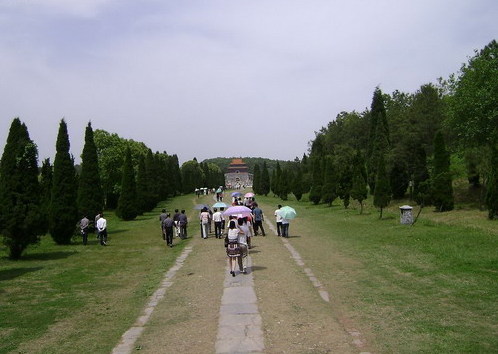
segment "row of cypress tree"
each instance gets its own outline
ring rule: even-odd
[[[0,233],[3,237],[3,243],[9,248],[9,258],[18,259],[29,244],[38,242],[41,236],[48,232],[57,244],[69,244],[75,232],[77,221],[85,215],[92,221],[106,206],[106,194],[103,190],[101,180],[103,168],[99,164],[99,156],[91,123],[87,125],[85,132],[85,142],[81,158],[80,174],[76,173],[74,160],[69,151],[70,145],[66,122],[61,119],[56,144],[56,152],[53,167],[48,159],[44,160],[40,169],[38,169],[38,152],[36,144],[30,139],[27,127],[17,117],[12,122],[0,164]],[[115,213],[124,220],[131,220],[143,212],[152,210],[159,201],[176,194],[181,188],[181,175],[177,157],[158,153],[154,155],[149,148],[146,154],[138,155],[138,166],[133,166],[131,150],[128,145],[122,165],[119,198]]]

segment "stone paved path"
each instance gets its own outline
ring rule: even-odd
[[[254,287],[254,282],[252,274],[252,260],[248,255],[248,274],[244,274],[238,273],[235,278],[231,276],[227,267],[224,285],[224,290],[221,303],[218,332],[216,344],[216,353],[261,353],[264,349],[264,340],[262,328],[262,320],[258,310],[257,299]]]

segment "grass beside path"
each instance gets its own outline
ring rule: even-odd
[[[498,255],[498,224],[480,220],[475,223],[457,223],[449,213],[433,213],[429,210],[425,210],[416,226],[400,225],[396,208],[382,220],[378,220],[378,211],[367,208],[365,215],[360,215],[357,209],[345,209],[336,202],[331,208],[323,205],[314,206],[307,202],[285,201],[270,197],[257,197],[267,217],[273,219],[273,212],[278,204],[294,206],[299,216],[290,225],[290,242],[302,256],[305,263],[325,286],[331,297],[331,314],[337,311],[344,316],[343,321],[355,326],[366,337],[374,352],[474,352],[484,353],[495,352],[498,347]],[[460,209],[459,214],[463,220],[473,220],[470,215],[464,216]],[[438,222],[429,219],[429,217],[438,218]]]
[[[174,239],[175,248],[166,247],[160,232],[158,216],[162,207],[169,209],[184,208],[190,213],[194,201],[192,196],[182,196],[160,206],[155,210],[129,222],[119,221],[112,212],[107,213],[109,240],[107,248],[98,245],[94,235],[89,235],[89,245],[83,247],[79,236],[76,243],[68,246],[56,246],[47,234],[39,245],[29,248],[21,261],[6,260],[6,251],[0,248],[0,353],[14,352],[37,353],[108,353],[119,341],[122,334],[130,327],[141,312],[145,303],[189,240],[180,242],[178,238]]]

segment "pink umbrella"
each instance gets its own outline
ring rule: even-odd
[[[255,196],[255,194],[251,192],[249,192],[245,194],[244,197],[247,198],[251,198]]]
[[[242,215],[242,217],[249,216],[250,216],[252,212],[251,209],[245,206],[231,206],[222,214],[227,216],[232,215]]]

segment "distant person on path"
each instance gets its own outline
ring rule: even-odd
[[[222,219],[221,226],[221,234],[223,235],[225,231],[225,226],[226,222],[224,214],[223,216],[224,208],[222,207],[220,207],[221,219]]]
[[[87,245],[88,236],[89,226],[89,220],[86,215],[79,221],[80,230],[83,240],[83,245]]]
[[[187,229],[188,221],[184,208],[183,210],[182,208],[181,213],[178,217],[178,224],[180,228],[180,238],[182,239],[186,239],[187,237]]]
[[[169,213],[168,213],[165,218],[162,222],[163,232],[165,235],[166,242],[169,247],[173,247],[173,232],[174,222]]]
[[[242,273],[246,274],[248,249],[248,233],[249,231],[247,225],[244,224],[244,220],[242,218],[238,220],[238,244],[240,251],[240,256],[238,257],[238,261],[239,269]]]
[[[252,212],[253,216],[254,224],[254,233],[257,237],[259,228],[260,228],[263,236],[266,236],[265,233],[263,226],[264,217],[262,209],[260,209],[257,203],[254,203],[254,208]]]
[[[175,229],[175,233],[177,237],[180,237],[180,233],[179,220],[180,213],[178,209],[175,209],[175,214],[173,216],[174,225]]]
[[[218,208],[214,208],[214,212],[212,216],[214,223],[215,237],[221,239],[222,237],[222,216],[221,212],[216,209]]]
[[[240,257],[240,250],[238,244],[238,239],[239,229],[236,225],[234,219],[229,222],[228,234],[226,238],[225,244],[227,255],[229,260],[230,274],[235,278],[235,267],[238,262],[238,258]]]
[[[164,209],[162,209],[162,213],[160,214],[159,218],[161,229],[163,240],[166,240],[163,224],[163,222],[167,217],[166,210]]]
[[[99,218],[97,222],[98,238],[99,236],[100,244],[103,246],[107,245],[107,223],[103,213],[101,213]]]
[[[203,239],[207,239],[208,237],[209,229],[210,215],[207,208],[203,208],[200,214],[199,219],[200,217],[201,231],[201,236]]]
[[[276,218],[277,234],[279,236],[281,236],[282,222],[282,218],[280,214],[280,208],[283,206],[279,205],[278,205],[277,209],[274,214]]]

